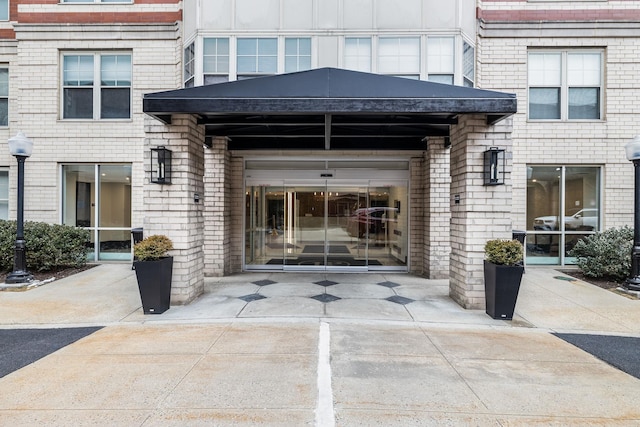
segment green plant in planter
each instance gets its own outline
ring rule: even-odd
[[[486,313],[495,319],[511,320],[514,312],[521,281],[524,272],[523,259],[523,246],[518,240],[495,240],[487,241],[485,245],[485,255],[484,268]]]
[[[487,241],[485,245],[485,257],[487,261],[497,265],[516,266],[521,265],[523,260],[523,245],[517,240],[504,240],[496,239]]]
[[[170,308],[171,285],[173,266],[173,257],[168,255],[168,251],[173,249],[172,241],[167,237],[163,235],[152,235],[142,240],[134,246],[134,255],[136,259],[133,264],[135,270],[142,303],[142,307],[145,314],[160,314]]]
[[[167,236],[161,235],[153,235],[146,238],[134,245],[134,257],[139,261],[154,261],[166,257],[168,252],[173,249],[172,241]]]

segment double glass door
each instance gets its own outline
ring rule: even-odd
[[[246,195],[246,216],[245,269],[254,269],[367,271],[373,269],[391,269],[406,270],[407,254],[408,249],[407,242],[406,182],[346,182],[338,183],[326,180],[311,180],[303,182],[277,182],[262,184],[247,182]]]

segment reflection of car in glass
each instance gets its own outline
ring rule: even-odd
[[[367,233],[372,234],[376,234],[384,231],[388,222],[395,222],[398,209],[389,207],[373,207],[371,208],[365,208],[357,209],[349,219],[347,226],[347,231],[350,236],[355,237],[364,237]]]
[[[598,210],[594,208],[589,208],[580,210],[573,215],[564,217],[565,229],[570,230],[575,230],[579,229],[588,230],[593,230],[597,229],[598,223]],[[534,219],[533,226],[535,230],[559,230],[558,216],[542,216]]]

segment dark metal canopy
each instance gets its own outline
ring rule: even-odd
[[[493,124],[517,112],[517,100],[513,94],[330,68],[313,70],[148,94],[143,98],[143,111],[163,122],[170,123],[172,114],[195,114],[205,127],[207,137],[225,136],[230,138],[229,149],[421,149],[426,147],[425,138],[449,136],[449,126],[456,123],[460,114],[486,114],[488,124]]]

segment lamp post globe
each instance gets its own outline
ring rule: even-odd
[[[627,159],[633,162],[634,166],[634,238],[631,253],[631,275],[623,285],[626,289],[634,291],[640,291],[640,135],[636,135],[630,142],[625,145],[625,150]]]
[[[18,134],[8,140],[10,154],[16,157],[18,164],[18,172],[17,203],[16,238],[13,270],[4,281],[9,284],[29,283],[34,277],[26,270],[26,243],[24,237],[24,169],[25,161],[32,153],[34,143],[21,132],[18,132]]]

